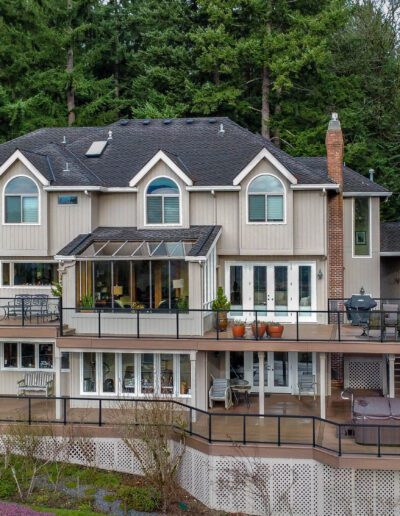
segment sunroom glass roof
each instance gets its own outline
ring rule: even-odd
[[[192,242],[185,242],[179,241],[175,242],[155,241],[150,242],[144,241],[137,242],[127,241],[107,241],[103,242],[95,242],[89,245],[79,256],[83,258],[110,257],[125,258],[141,258],[146,257],[169,258],[182,258],[189,254],[193,244]]]

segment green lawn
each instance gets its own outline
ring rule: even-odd
[[[88,510],[66,509],[57,509],[46,507],[31,506],[33,507],[31,508],[39,512],[46,512],[53,513],[57,516],[99,516],[100,513]]]

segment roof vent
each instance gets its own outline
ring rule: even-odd
[[[211,118],[207,121],[212,124],[216,123],[217,119],[216,121],[216,118]]]
[[[67,161],[65,164],[65,169],[64,167],[63,172],[70,172],[69,164]]]
[[[187,119],[186,120],[186,124],[193,124],[194,120],[191,118]]]
[[[374,178],[375,170],[371,168],[370,170],[369,168],[369,178],[371,182],[374,182]]]
[[[107,141],[96,141],[91,144],[91,145],[86,153],[87,158],[88,157],[96,157],[101,156],[104,150],[107,145]]]
[[[171,119],[164,119],[163,122],[166,126],[167,125],[171,124]]]
[[[109,141],[113,139],[113,134],[111,130],[108,131],[108,136],[107,140]]]
[[[219,127],[219,131],[218,132],[219,136],[224,136],[225,132],[224,125],[221,123]]]
[[[150,123],[150,119],[144,119],[143,121],[143,125],[149,125]]]
[[[65,145],[66,144],[67,144],[66,136],[64,134],[63,139],[61,143]]]
[[[129,121],[128,119],[122,119],[119,124],[120,126],[124,126],[128,125]]]

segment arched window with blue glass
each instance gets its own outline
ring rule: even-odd
[[[180,224],[180,191],[178,186],[172,179],[165,177],[159,177],[150,182],[146,191],[146,222],[148,225],[157,224]]]
[[[253,223],[282,223],[285,219],[285,189],[281,181],[275,176],[265,174],[257,177],[249,184],[248,191],[248,222]]]
[[[27,224],[35,224],[39,222],[39,192],[36,183],[28,177],[24,176],[19,176],[10,180],[5,187],[4,196],[4,217],[5,223],[12,224],[16,224],[20,223]]]

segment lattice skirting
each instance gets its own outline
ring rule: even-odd
[[[209,456],[188,446],[179,471],[178,480],[182,487],[210,508],[230,512],[240,512],[253,515],[276,516],[400,516],[400,472],[371,470],[336,469],[313,460],[252,458],[242,457],[238,447],[238,457]],[[140,465],[123,441],[116,438],[94,438],[78,441],[70,453],[69,460],[74,463],[127,473],[141,474]],[[44,442],[43,453],[49,453],[49,442]]]
[[[344,362],[344,388],[363,389],[382,389],[385,393],[386,387],[386,376],[385,363],[383,357],[345,357]]]

